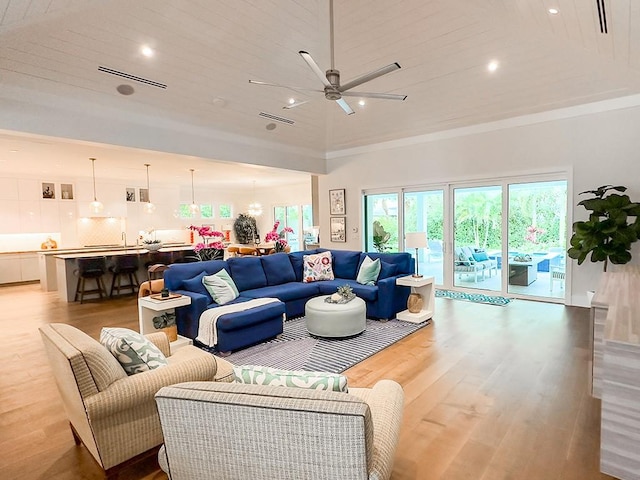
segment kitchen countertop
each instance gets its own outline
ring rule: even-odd
[[[58,250],[60,251],[50,250],[39,252],[48,255],[53,255],[57,258],[64,259],[74,259],[79,257],[108,256],[130,254],[138,254],[143,255],[151,252],[147,249],[139,246],[129,246],[127,247],[114,247],[106,249],[88,249],[88,248],[72,250]],[[160,248],[157,252],[166,252],[190,250],[193,249],[193,245],[178,245],[174,246],[168,246]]]

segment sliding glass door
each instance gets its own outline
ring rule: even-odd
[[[427,246],[418,249],[416,260],[420,274],[434,277],[436,284],[442,285],[444,280],[444,194],[443,189],[404,192],[403,213],[405,238],[407,233],[417,232],[424,233],[427,240]],[[405,242],[404,249],[416,257],[415,249],[408,248]]]
[[[398,193],[383,193],[381,194],[364,194],[364,201],[365,221],[364,228],[365,250],[373,252],[399,252],[399,222]]]
[[[498,264],[502,249],[502,187],[498,185],[453,188],[453,253],[452,257],[454,286],[459,287],[497,291],[501,291],[501,271]]]
[[[551,181],[547,182],[513,183],[508,185],[509,202],[508,241],[508,292],[512,294],[521,294],[542,297],[564,298],[565,280],[567,219],[566,215],[567,193],[567,181]]]

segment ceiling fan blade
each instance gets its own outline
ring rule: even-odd
[[[282,107],[284,109],[291,109],[307,103],[309,102],[309,100],[305,100],[303,101],[299,101],[292,104],[288,104]]]
[[[358,92],[341,92],[341,96],[355,97],[374,98],[404,101],[407,97],[407,95],[395,94],[378,93]]]
[[[354,111],[345,100],[341,98],[341,99],[336,100],[336,102],[344,111],[347,115],[351,115],[355,113]]]
[[[258,85],[275,87],[284,88],[290,89],[296,91],[303,91],[321,93],[325,91],[316,89],[311,89],[303,87],[292,86],[279,84],[260,81],[252,80],[250,78],[249,83]]]
[[[326,87],[332,87],[332,86],[326,77],[326,74],[319,67],[308,52],[304,51],[299,51],[299,53],[308,65],[313,71],[316,75]]]
[[[397,62],[363,75],[339,87],[338,89],[340,92],[344,92],[350,89],[367,82],[386,74],[402,68]]]

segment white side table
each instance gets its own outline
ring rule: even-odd
[[[182,294],[180,297],[166,300],[159,300],[153,299],[149,296],[138,298],[139,328],[141,334],[146,334],[155,332],[156,330],[153,325],[153,318],[164,312],[172,311],[177,307],[191,305],[191,297]],[[192,344],[192,340],[188,338],[178,335],[178,339],[171,343],[171,350],[174,351],[181,347]]]
[[[398,285],[411,287],[412,293],[417,293],[421,295],[424,302],[423,309],[417,313],[412,313],[407,310],[397,313],[397,319],[413,323],[421,323],[432,318],[435,311],[435,298],[434,277],[420,277],[406,276],[396,279],[396,284]]]

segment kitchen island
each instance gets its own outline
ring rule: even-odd
[[[51,256],[55,261],[55,283],[60,299],[67,302],[73,302],[75,298],[77,281],[78,277],[74,273],[77,268],[75,259],[90,257],[106,256],[107,267],[111,264],[110,260],[116,256],[123,255],[139,255],[139,268],[137,274],[138,280],[141,282],[147,279],[147,271],[145,264],[155,262],[154,257],[158,257],[162,254],[170,254],[171,262],[179,261],[183,258],[185,253],[192,251],[193,245],[179,245],[177,246],[164,247],[156,252],[152,252],[145,248],[135,247],[121,247],[104,250],[88,249],[80,249],[73,251],[64,251],[57,252],[53,251],[41,252],[42,261],[45,263],[45,271],[41,273],[41,283],[44,279],[47,284],[45,288],[51,288],[51,269],[46,268]],[[108,271],[104,279],[105,285],[110,285],[112,276]],[[157,263],[167,263],[163,261]]]

